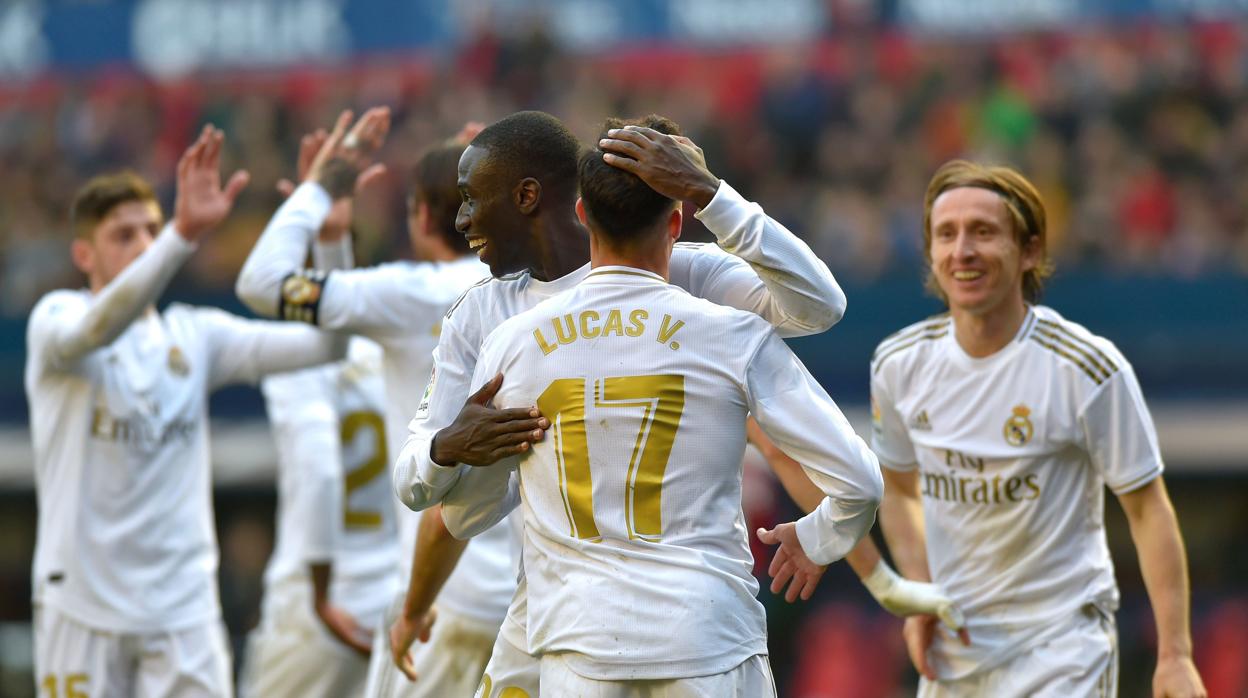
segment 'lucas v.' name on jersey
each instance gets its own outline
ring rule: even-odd
[[[762,317],[694,297],[656,275],[636,268],[598,266],[576,287],[506,321],[484,340],[471,385],[478,386],[501,371],[505,378],[493,402],[502,408],[536,404],[553,424],[548,433],[518,465],[524,524],[524,570],[529,590],[527,610],[529,651],[537,657],[557,653],[578,674],[598,680],[673,679],[721,674],[766,651],[765,624],[741,511],[741,462],[747,411],[788,452],[802,458],[813,481],[831,496],[797,526],[803,547],[824,564],[843,555],[871,525],[882,484],[875,459],[836,408]]]
[[[980,642],[975,627],[987,630],[1036,626],[1089,602],[1115,609],[1117,592],[1103,526],[1104,485],[1119,495],[1145,485],[1162,472],[1162,462],[1153,425],[1132,368],[1111,343],[1043,306],[1033,306],[1013,341],[990,357],[973,358],[960,349],[947,314],[917,323],[882,341],[871,364],[874,449],[884,466],[897,470],[918,470],[918,486],[925,517],[929,562],[933,577],[965,612],[978,649],[959,650],[952,642],[937,643],[973,663],[991,653],[993,642]]]

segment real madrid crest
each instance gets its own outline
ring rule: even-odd
[[[168,355],[167,364],[170,372],[178,376],[186,376],[189,372],[189,365],[182,351],[176,345],[170,348]]]
[[[1034,434],[1034,426],[1029,417],[1030,409],[1022,404],[1013,408],[1011,417],[1007,419],[1003,431],[1006,442],[1013,446],[1020,447],[1028,443]]]

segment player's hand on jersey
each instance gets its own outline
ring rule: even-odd
[[[811,597],[826,568],[810,560],[801,546],[797,533],[795,523],[781,523],[770,531],[759,527],[757,533],[759,540],[768,545],[778,545],[767,573],[773,578],[770,589],[773,594],[779,594],[789,584],[784,599],[792,604],[799,596],[804,601]]]
[[[536,407],[497,409],[491,406],[491,401],[502,385],[503,376],[499,373],[469,398],[454,421],[435,435],[431,445],[431,458],[437,464],[447,466],[462,463],[475,466],[489,466],[506,457],[526,452],[532,444],[541,441],[550,423]]]
[[[363,657],[368,657],[371,652],[372,632],[364,628],[345,610],[326,602],[315,604],[314,608],[318,617],[336,639]]]
[[[938,678],[928,656],[939,621],[935,615],[914,615],[906,618],[903,629],[903,635],[909,656],[917,671],[930,681]]]
[[[392,658],[396,666],[410,681],[415,682],[419,677],[415,669],[414,660],[410,652],[411,645],[417,640],[425,644],[430,640],[432,627],[436,620],[436,609],[431,608],[419,617],[412,619],[401,613],[390,627],[390,647]]]
[[[249,174],[244,170],[236,171],[222,188],[220,173],[220,158],[224,137],[223,132],[210,125],[206,125],[198,138],[182,155],[177,166],[177,191],[173,217],[175,228],[187,241],[196,242],[202,234],[218,225],[228,216],[238,195],[249,181]]]
[[[1159,657],[1153,681],[1153,698],[1207,698],[1208,694],[1191,657],[1186,656]]]
[[[373,158],[384,142],[390,128],[390,111],[388,107],[376,107],[368,109],[352,127],[353,112],[345,109],[339,116],[334,127],[312,160],[304,179],[319,182],[334,200],[352,196],[355,190],[362,188],[384,174],[385,166],[379,163],[372,163]]]
[[[657,192],[672,199],[692,203],[700,209],[706,207],[716,194],[720,181],[707,168],[702,150],[687,137],[667,135],[646,127],[632,125],[619,129],[609,129],[606,137],[598,142],[604,152],[604,161],[611,165],[635,174]]]
[[[936,615],[950,631],[957,633],[963,644],[970,644],[962,612],[946,594],[934,583],[911,580],[900,576],[881,559],[869,576],[863,580],[864,585],[881,606],[894,615],[901,617],[916,615]]]

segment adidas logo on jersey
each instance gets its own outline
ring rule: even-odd
[[[928,415],[925,409],[919,412],[911,419],[910,426],[913,429],[923,431],[930,431],[931,427]]]

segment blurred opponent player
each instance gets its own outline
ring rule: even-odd
[[[384,473],[389,466],[384,422],[385,392],[381,368],[382,348],[368,339],[352,337],[345,361],[266,378],[261,385],[279,457],[276,545],[266,570],[261,622],[249,636],[239,692],[246,697],[291,696],[308,697],[359,696],[364,694],[368,672],[369,634],[378,624],[398,585],[396,511]],[[349,231],[352,211],[351,198],[337,201],[322,225],[313,250],[313,267],[324,270],[352,267]],[[328,136],[322,131],[302,141],[299,168],[301,181]]]
[[[796,523],[796,539],[781,544],[791,556],[826,565],[846,554],[871,527],[883,486],[876,459],[836,406],[765,320],[754,314],[709,303],[668,282],[670,255],[683,226],[680,205],[627,171],[610,166],[596,147],[580,157],[578,215],[591,234],[591,270],[578,286],[506,321],[483,342],[471,385],[482,385],[500,374],[506,376],[493,401],[501,408],[536,405],[552,423],[551,435],[517,460],[522,503],[529,651],[540,659],[541,696],[775,696],[767,657],[766,628],[741,508],[742,460],[747,412],[792,456],[826,495],[816,509]],[[651,116],[643,123],[661,134],[679,133],[671,122]],[[515,462],[475,470],[506,481]]]
[[[304,267],[307,248],[335,204],[352,197],[351,177],[334,172],[358,173],[381,144],[389,127],[389,111],[380,107],[368,110],[348,133],[351,115],[345,112],[320,151],[319,161],[269,224],[245,264],[237,283],[238,296],[257,313],[363,335],[383,348],[382,369],[386,386],[386,446],[391,455],[397,452],[429,378],[432,351],[437,342],[444,313],[457,296],[489,270],[468,252],[467,242],[453,230],[458,203],[454,172],[466,138],[434,147],[422,157],[414,172],[416,182],[409,203],[409,235],[416,262],[396,262],[376,267],[328,272]],[[370,660],[368,695],[453,695],[470,693],[487,659],[498,627],[488,605],[483,608],[477,598],[508,593],[513,583],[509,572],[501,579],[461,573],[438,600],[439,621],[417,654],[421,683],[409,684],[386,659],[384,622],[375,639],[379,646]],[[390,499],[388,504],[399,511],[399,545],[394,563],[401,578],[438,572],[424,565],[411,565],[419,517]],[[495,566],[506,569],[510,559],[506,533],[500,529],[497,540],[480,540],[469,547],[470,555],[502,558]],[[369,488],[387,479],[389,459],[385,470],[369,469]]]
[[[487,464],[528,447],[548,422],[525,409],[497,410],[485,407],[500,384],[495,380],[473,395],[468,386],[483,338],[506,319],[580,283],[589,272],[589,238],[576,216],[576,168],[581,146],[563,124],[548,114],[520,111],[488,127],[475,138],[460,160],[460,184],[463,201],[457,226],[471,241],[497,278],[470,289],[448,314],[435,356],[436,372],[395,468],[395,486],[404,504],[420,509],[438,502],[460,475],[456,463]],[[845,297],[824,263],[802,242],[706,169],[700,151],[687,140],[656,143],[650,184],[672,198],[698,206],[698,217],[718,239],[718,245],[677,244],[671,260],[672,281],[697,296],[759,314],[788,336],[825,331],[843,315]],[[524,582],[507,610],[508,597],[482,601],[503,604],[506,618],[488,669],[494,686],[536,692],[537,679],[525,640]],[[410,604],[391,631],[396,663],[405,664],[405,652],[420,627],[423,608]],[[476,574],[515,575],[506,569],[478,570]],[[411,595],[426,598],[432,593],[426,588]]]
[[[904,632],[912,660],[921,673],[921,696],[1089,696],[1116,695],[1118,663],[1114,618],[1119,598],[1103,523],[1104,486],[1113,490],[1126,513],[1153,608],[1158,634],[1158,660],[1154,683],[1154,696],[1204,696],[1192,658],[1186,561],[1178,525],[1161,476],[1163,467],[1154,427],[1131,366],[1113,344],[1036,302],[1050,268],[1045,249],[1046,215],[1036,188],[1014,170],[955,160],[938,169],[925,196],[924,238],[929,288],[949,305],[949,313],[917,323],[882,341],[871,364],[875,450],[885,467],[888,486],[881,518],[889,546],[907,577],[936,580],[966,613],[973,643],[967,647],[935,632],[931,617],[908,618]]]
[[[194,251],[198,240],[227,216],[248,176],[237,172],[222,190],[218,170],[223,134],[208,126],[177,164],[177,197],[172,220],[162,228],[160,208],[149,184],[129,172],[96,177],[77,194],[72,211],[76,235],[71,251],[76,266],[88,277],[88,289],[52,291],[35,306],[29,322],[25,387],[29,398],[40,516],[33,573],[36,677],[43,695],[138,696],[231,696],[231,666],[217,592],[217,549],[213,519],[206,406],[209,391],[226,384],[257,381],[265,375],[341,358],[340,342],[311,329],[245,320],[217,310],[176,304],[159,313],[153,305],[175,273]]]

